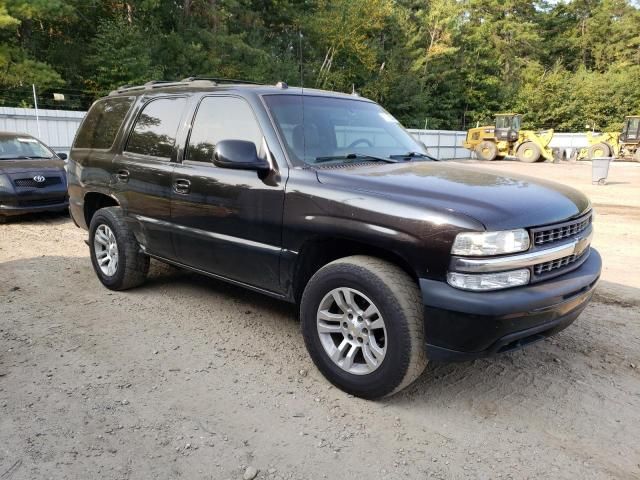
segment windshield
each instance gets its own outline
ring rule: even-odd
[[[627,140],[633,140],[640,139],[640,118],[629,118],[623,132],[623,136],[625,136]]]
[[[50,159],[54,157],[54,153],[33,137],[25,136],[2,136],[0,139],[0,160],[16,159],[20,159],[24,158],[29,159],[33,158],[40,159]]]
[[[406,131],[395,118],[375,103],[354,99],[317,96],[304,96],[304,112],[302,108],[302,95],[265,95],[265,101],[285,142],[289,156],[295,161],[311,164],[334,162],[375,161],[400,161],[404,159],[425,158],[426,153],[425,148]]]
[[[496,120],[495,124],[497,129],[508,129],[519,130],[520,124],[520,117],[516,115],[517,116],[506,115],[496,116]]]

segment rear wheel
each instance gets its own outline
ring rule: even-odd
[[[360,397],[372,399],[392,394],[411,384],[423,371],[427,363],[424,347],[424,315],[419,290],[415,282],[399,267],[377,258],[364,256],[352,256],[329,263],[315,274],[308,283],[303,294],[300,312],[302,330],[306,346],[315,365],[330,382],[346,392]]]
[[[607,157],[611,157],[611,147],[607,143],[598,143],[590,146],[587,153],[588,159],[591,160],[594,158]]]
[[[492,161],[496,159],[498,155],[498,150],[497,146],[494,142],[488,141],[482,141],[476,146],[475,151],[478,158],[485,161]]]
[[[89,243],[93,267],[100,281],[108,288],[114,290],[123,290],[137,286],[143,283],[146,278],[149,267],[149,257],[143,253],[134,235],[126,224],[120,207],[109,207],[98,210],[90,222]]]
[[[536,143],[532,142],[525,142],[518,147],[516,154],[519,161],[527,163],[534,163],[540,161],[541,157],[541,153],[540,149]]]

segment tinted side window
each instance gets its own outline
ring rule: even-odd
[[[74,148],[109,149],[112,145],[116,135],[126,115],[134,100],[134,97],[118,97],[98,101],[91,107],[84,120],[76,137],[74,144]]]
[[[244,140],[254,142],[258,151],[260,149],[262,138],[261,130],[250,107],[247,102],[239,98],[229,97],[205,97],[199,105],[193,125],[186,154],[186,159],[204,162],[211,162],[216,143],[222,140]]]
[[[137,120],[129,139],[126,150],[129,152],[170,159],[172,155],[176,136],[184,107],[187,99],[180,97],[172,97],[154,100],[148,103],[143,109]]]

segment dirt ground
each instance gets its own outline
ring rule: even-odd
[[[0,480],[53,478],[88,479],[241,479],[249,466],[257,469],[259,479],[531,478],[640,479],[640,164],[613,164],[608,186],[591,186],[589,164],[524,164],[497,161],[481,167],[555,179],[584,191],[592,198],[596,212],[595,246],[603,253],[604,272],[594,301],[574,324],[554,338],[502,356],[459,364],[431,364],[418,382],[393,398],[372,402],[350,397],[329,385],[314,368],[306,354],[292,306],[203,277],[155,263],[147,285],[121,294],[101,287],[90,266],[84,233],[63,215],[32,215],[0,226]]]

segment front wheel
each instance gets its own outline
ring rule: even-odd
[[[334,261],[322,268],[311,278],[304,291],[301,303],[301,326],[306,346],[315,365],[330,382],[346,392],[361,397],[371,399],[393,394],[407,386],[419,377],[427,363],[424,347],[424,316],[420,293],[417,285],[402,269],[388,262],[369,256],[353,256]]]
[[[540,149],[536,143],[528,141],[520,145],[517,150],[516,155],[519,161],[527,163],[533,163],[538,162],[541,158],[541,153]]]
[[[97,276],[103,285],[112,290],[123,290],[137,286],[143,283],[147,275],[150,261],[148,256],[143,253],[134,235],[126,224],[120,207],[109,207],[98,210],[90,222],[89,237],[89,244],[92,263]]]

